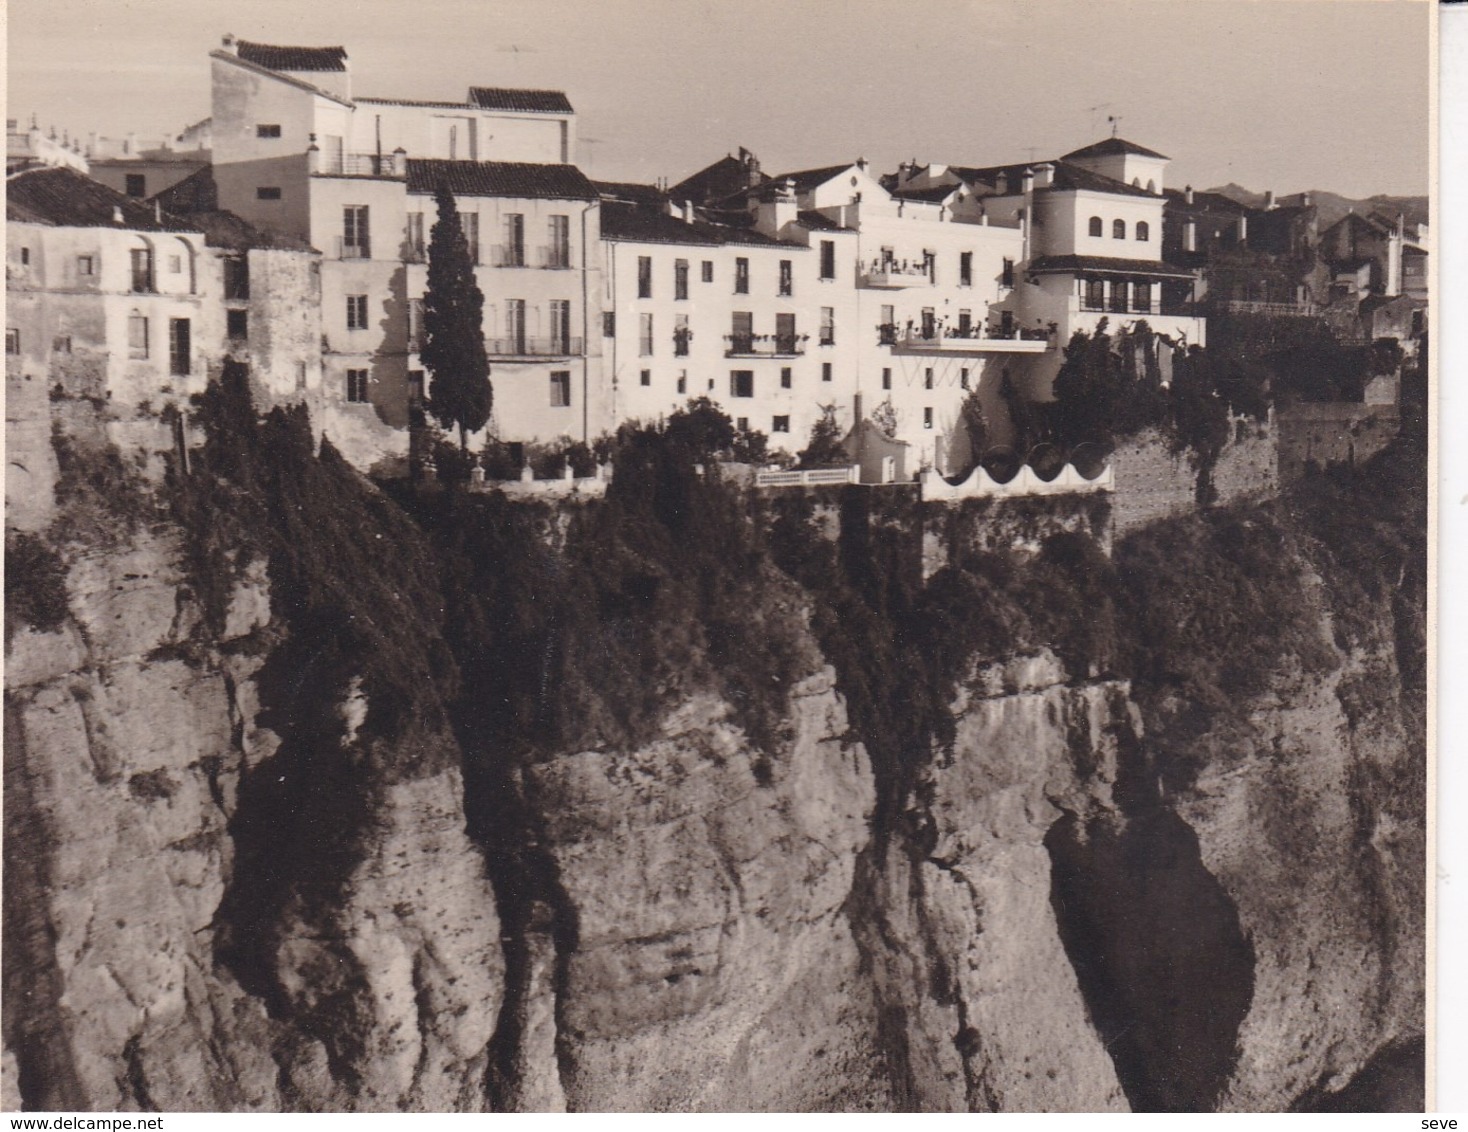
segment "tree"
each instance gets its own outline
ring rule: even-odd
[[[836,406],[832,404],[820,406],[822,416],[814,424],[808,446],[799,453],[799,466],[803,468],[848,465],[853,461],[842,443],[843,436],[836,418]]]
[[[421,361],[432,376],[429,410],[445,428],[458,426],[461,450],[467,450],[467,433],[481,429],[489,419],[493,401],[489,364],[482,330],[484,298],[475,278],[474,266],[452,194],[442,185],[436,195],[438,218],[431,232],[426,292],[423,302]]]

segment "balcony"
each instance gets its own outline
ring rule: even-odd
[[[563,246],[547,246],[538,249],[537,262],[542,269],[551,270],[570,270],[572,266],[569,247]]]
[[[928,265],[921,263],[914,264],[906,263],[873,261],[862,272],[860,278],[861,286],[876,289],[896,289],[916,287],[930,287],[933,283],[932,274]]]
[[[409,244],[401,254],[401,262],[408,264],[427,264],[427,259],[426,249],[422,246]]]
[[[579,337],[560,336],[542,337],[513,336],[486,339],[487,352],[491,358],[546,358],[580,356],[583,352],[583,339]]]
[[[726,358],[755,357],[797,357],[804,354],[809,335],[779,335],[733,334],[724,336],[727,345]]]
[[[898,332],[896,327],[879,324],[879,343],[892,346],[899,351],[969,355],[996,353],[1027,354],[1043,353],[1050,348],[1052,334],[1047,330],[1017,329],[1006,333],[997,327],[972,327],[965,331],[955,328],[940,330],[933,328]]]
[[[404,177],[406,173],[405,162],[396,163],[393,154],[358,153],[344,153],[332,154],[317,150],[311,172],[322,175],[355,176]]]
[[[492,266],[499,268],[521,268],[529,266],[526,259],[524,246],[513,245],[497,245],[492,248],[490,260]],[[478,258],[476,254],[476,263]]]
[[[337,237],[335,243],[335,250],[336,258],[340,260],[362,260],[371,259],[370,244],[359,241],[348,242],[345,237]]]

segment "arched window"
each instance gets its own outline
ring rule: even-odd
[[[1102,219],[1097,216],[1092,216],[1089,221],[1089,235],[1092,237],[1099,237],[1103,236],[1103,226]]]
[[[1157,190],[1155,180],[1149,180],[1146,186],[1146,191],[1149,193],[1156,194]]]
[[[1113,239],[1126,239],[1126,225],[1125,220],[1117,219],[1113,221],[1112,230]]]
[[[1144,221],[1139,221],[1136,225],[1136,240],[1144,242],[1150,240],[1150,231],[1148,222]]]

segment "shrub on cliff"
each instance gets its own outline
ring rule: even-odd
[[[7,641],[17,626],[28,626],[39,632],[51,632],[60,628],[69,614],[65,564],[55,550],[40,538],[30,533],[8,531],[5,548],[5,629]]]

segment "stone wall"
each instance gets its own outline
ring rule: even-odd
[[[1312,463],[1321,467],[1331,464],[1354,465],[1365,461],[1383,448],[1397,435],[1400,421],[1396,406],[1359,403],[1302,403],[1280,410],[1278,414],[1279,445],[1278,474],[1282,483],[1300,479]]]
[[[1118,535],[1157,519],[1183,514],[1197,507],[1198,472],[1189,453],[1174,453],[1165,437],[1150,428],[1116,448],[1111,460],[1114,477],[1114,532]],[[1272,493],[1277,487],[1276,427],[1273,421],[1261,423],[1248,418],[1234,418],[1231,435],[1213,472],[1214,503],[1225,504],[1253,495]]]

